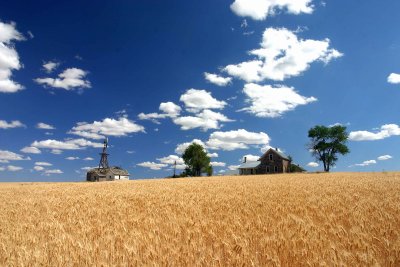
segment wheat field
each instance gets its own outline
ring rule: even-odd
[[[83,183],[12,183],[0,184],[0,266],[400,266],[400,173],[334,173],[328,174],[288,174],[276,175],[147,180],[123,182]]]

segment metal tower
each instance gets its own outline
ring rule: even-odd
[[[99,164],[99,169],[105,169],[109,168],[108,161],[108,155],[106,152],[108,145],[108,138],[105,138],[104,142],[104,146],[102,152],[101,154],[100,152],[101,158]]]

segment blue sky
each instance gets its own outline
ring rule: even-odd
[[[350,154],[340,158],[334,171],[368,171],[397,170],[400,163],[400,129],[398,115],[400,111],[400,37],[398,33],[400,1],[390,0],[378,4],[372,1],[263,0],[197,1],[120,1],[116,4],[109,2],[70,1],[63,3],[48,1],[16,1],[0,2],[0,181],[75,181],[83,179],[87,168],[97,166],[102,138],[107,135],[111,143],[109,163],[127,168],[133,179],[163,177],[172,174],[171,163],[177,160],[179,169],[184,167],[179,157],[184,148],[194,140],[204,145],[211,156],[216,174],[230,173],[244,156],[254,159],[270,146],[278,147],[309,171],[321,170],[307,149],[307,130],[318,124],[331,125],[339,123],[348,127]]]

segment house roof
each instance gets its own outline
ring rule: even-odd
[[[242,163],[239,167],[239,169],[241,169],[256,168],[258,165],[259,167],[260,162],[258,161],[254,161],[256,162],[250,162]]]
[[[105,169],[105,173],[103,169],[95,168],[92,169],[87,172],[90,173],[95,173],[100,176],[104,176],[106,173],[110,172],[115,175],[120,175],[129,176],[129,175],[128,171],[119,167],[115,166]]]
[[[270,150],[272,150],[277,154],[284,159],[289,160],[289,157],[284,154],[284,153],[273,148],[271,148],[267,150],[262,157],[267,154]]]

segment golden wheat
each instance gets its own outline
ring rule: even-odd
[[[40,183],[0,184],[0,266],[7,266],[182,266],[386,266],[400,266],[400,173],[339,173],[335,174],[292,174],[261,176],[220,177],[188,179],[152,180],[121,182],[87,183]]]

